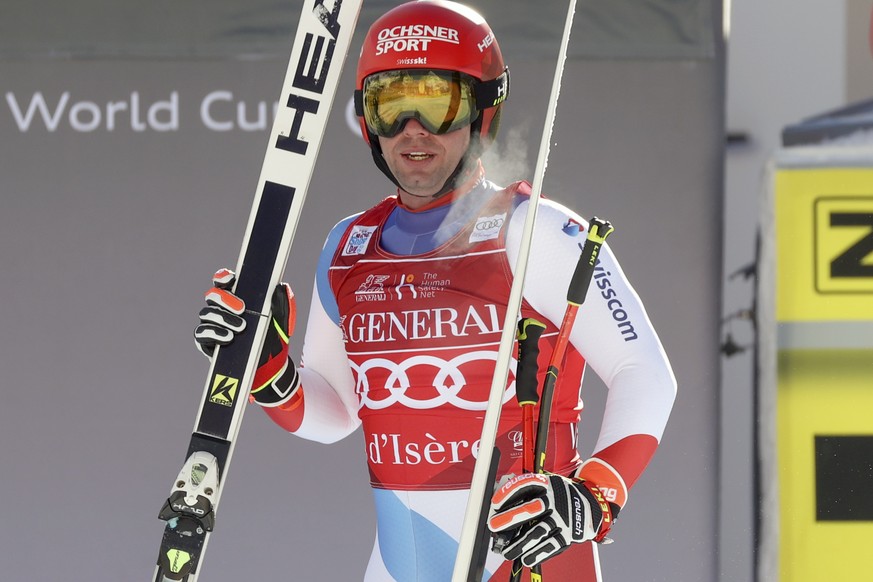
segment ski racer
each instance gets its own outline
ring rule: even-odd
[[[377,517],[376,538],[364,582],[449,581],[451,576],[528,203],[530,184],[497,185],[487,179],[479,155],[494,141],[509,88],[508,68],[486,20],[467,6],[444,0],[417,0],[391,9],[374,23],[366,35],[357,69],[355,100],[362,131],[378,167],[397,189],[370,209],[341,220],[328,235],[318,263],[300,366],[290,360],[288,343],[294,327],[295,305],[290,286],[281,283],[273,297],[273,318],[250,396],[280,427],[303,438],[330,444],[362,428]],[[641,302],[608,246],[603,246],[584,308],[575,324],[554,397],[546,475],[521,474],[520,409],[514,401],[514,370],[510,371],[498,432],[503,484],[492,499],[489,526],[511,538],[499,553],[489,552],[484,579],[507,580],[512,559],[521,558],[525,566],[540,564],[548,582],[601,581],[598,548],[659,444],[675,398],[676,385],[669,361]],[[555,201],[540,200],[521,312],[547,325],[539,346],[540,385],[567,305],[566,291],[586,235],[587,221]],[[207,356],[241,330],[244,304],[230,292],[235,274],[223,269],[216,274],[194,338]],[[609,392],[594,452],[583,461],[576,449],[583,371],[589,367],[605,382]]]

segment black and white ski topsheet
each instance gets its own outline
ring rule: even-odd
[[[305,0],[260,176],[239,259],[236,268],[238,276],[235,292],[247,304],[246,329],[232,344],[217,350],[212,362],[184,464],[160,513],[160,518],[166,522],[153,582],[177,581],[194,582],[201,571],[203,554],[215,521],[215,514],[244,412],[267,325],[272,291],[281,278],[323,137],[343,66],[358,18],[363,0]]]

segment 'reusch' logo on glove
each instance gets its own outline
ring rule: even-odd
[[[574,530],[574,537],[578,539],[583,537],[584,531],[584,512],[582,506],[582,500],[576,495],[573,496],[574,514],[574,522],[573,526]]]

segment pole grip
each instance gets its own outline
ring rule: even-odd
[[[516,396],[519,404],[523,406],[529,404],[534,405],[538,402],[537,383],[537,377],[538,367],[537,362],[539,351],[539,340],[546,327],[544,323],[532,318],[524,318],[519,321],[517,333],[518,345],[518,357],[516,371]]]
[[[588,235],[575,269],[568,289],[567,302],[578,306],[584,303],[587,292],[601,248],[606,238],[614,229],[609,221],[594,217],[589,221]]]

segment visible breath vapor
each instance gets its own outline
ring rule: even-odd
[[[528,159],[528,149],[525,137],[527,133],[527,123],[521,126],[508,129],[504,134],[505,138],[500,142],[496,142],[482,154],[481,159],[485,172],[486,178],[501,187],[506,186],[515,181],[524,179],[531,180]],[[437,244],[444,244],[457,233],[457,229],[461,227],[485,200],[481,197],[474,197],[466,196],[456,201],[434,234],[434,238]]]
[[[496,142],[480,156],[488,178],[497,184],[504,186],[518,180],[526,179],[531,180],[531,171],[528,159],[528,146],[527,142],[528,124],[524,123],[523,125],[510,128],[504,133],[505,139]]]

